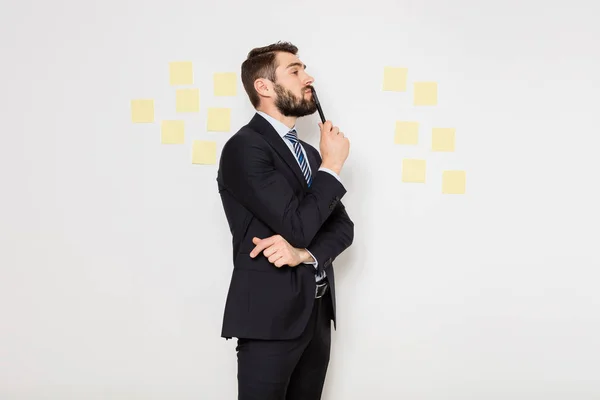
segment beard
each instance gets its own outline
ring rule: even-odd
[[[274,83],[274,87],[277,97],[275,104],[277,108],[284,116],[293,117],[301,117],[315,113],[317,108],[313,98],[307,100],[303,95],[300,99],[291,91],[276,83]]]

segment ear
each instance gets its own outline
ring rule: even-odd
[[[263,78],[259,78],[254,81],[254,87],[258,94],[262,97],[272,97],[274,92],[272,83],[268,80]]]

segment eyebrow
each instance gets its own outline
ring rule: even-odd
[[[306,69],[306,65],[303,64],[298,62],[296,62],[289,64],[286,68],[286,69],[290,69],[289,68],[297,66],[302,67],[305,69]]]

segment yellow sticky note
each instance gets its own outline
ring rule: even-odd
[[[133,123],[150,123],[154,122],[154,100],[150,99],[137,99],[131,101],[131,117]]]
[[[236,96],[236,91],[237,87],[236,82],[236,73],[215,73],[213,77],[214,91],[214,96]]]
[[[384,67],[383,91],[397,91],[401,92],[406,91],[406,85],[408,68],[390,67]]]
[[[442,194],[464,194],[466,186],[466,172],[457,170],[449,170],[447,171],[443,171],[442,182]]]
[[[195,88],[188,89],[176,89],[176,112],[199,112],[199,89]]]
[[[421,106],[433,105],[437,105],[437,94],[438,90],[436,82],[415,82],[414,85],[414,105]]]
[[[161,122],[161,142],[164,144],[184,144],[184,120],[166,120]]]
[[[418,135],[419,123],[412,121],[397,121],[396,124],[394,144],[414,145],[418,144]]]
[[[208,141],[194,140],[192,150],[192,164],[216,164],[216,142],[212,141]]]
[[[432,151],[445,152],[453,152],[455,148],[455,128],[432,128]]]
[[[426,161],[418,159],[402,159],[402,182],[425,183],[426,173]]]
[[[226,132],[230,131],[231,109],[227,108],[208,108],[207,131],[215,131]]]
[[[189,85],[193,84],[193,71],[192,62],[187,61],[183,62],[169,62],[170,81],[170,85]]]

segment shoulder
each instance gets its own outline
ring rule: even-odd
[[[222,150],[233,151],[240,149],[259,147],[265,146],[267,144],[263,136],[257,131],[253,129],[248,125],[243,126],[226,141]]]
[[[248,125],[242,127],[225,142],[221,151],[220,162],[221,166],[224,163],[232,165],[243,165],[258,160],[266,161],[272,159],[271,148],[265,139],[263,135]]]

